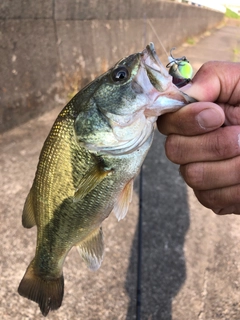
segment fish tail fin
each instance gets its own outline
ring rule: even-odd
[[[62,274],[61,277],[54,279],[45,279],[34,273],[33,260],[27,269],[25,274],[19,285],[18,292],[20,295],[38,303],[43,316],[47,316],[47,315],[50,310],[54,310],[58,309],[61,305],[63,297],[64,291],[64,279]]]

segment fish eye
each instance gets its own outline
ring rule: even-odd
[[[113,69],[112,76],[112,80],[117,83],[122,82],[128,79],[129,75],[128,69],[126,67],[122,66],[119,67],[114,70]]]

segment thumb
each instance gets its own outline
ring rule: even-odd
[[[213,64],[214,63],[210,62],[209,63],[205,63],[199,70],[194,77],[191,83],[180,89],[183,91],[183,92],[194,98],[198,101],[204,101],[213,102],[217,100],[219,96],[221,89],[221,83],[219,78],[216,72],[214,72],[213,68]]]
[[[240,63],[229,62],[225,61],[211,61],[202,65],[194,77],[191,84],[181,89],[185,92],[185,93],[199,101],[205,101],[221,103],[229,103],[235,105],[239,103],[240,74]]]
[[[197,135],[212,131],[220,127],[224,122],[225,118],[224,113],[220,106],[214,103],[210,102],[198,102],[189,104],[175,112],[171,113],[167,113],[163,115],[158,118],[157,124],[159,131],[165,135],[174,134],[189,136]]]

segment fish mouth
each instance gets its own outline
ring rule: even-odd
[[[151,90],[146,84],[146,79],[145,83],[141,83],[141,76],[139,77],[140,81],[139,85],[143,88],[147,88],[149,92],[145,92],[150,98],[153,103],[147,106],[144,112],[145,116],[159,116],[167,112],[173,112],[184,106],[188,104],[196,101],[194,98],[190,97],[175,86],[172,81],[172,77],[167,71],[161,62],[157,54],[153,43],[150,43],[141,53],[141,66],[146,70],[147,76],[152,86]]]

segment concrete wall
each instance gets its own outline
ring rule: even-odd
[[[13,1],[9,0],[2,0],[0,6],[0,131],[4,131],[54,107],[62,105],[80,88],[95,77],[105,71],[119,59],[134,52],[141,51],[149,41],[153,41],[160,56],[163,51],[153,31],[146,20],[150,19],[160,39],[167,50],[178,45],[187,38],[201,33],[213,27],[221,21],[223,17],[221,13],[183,4],[163,1],[145,0],[42,0],[38,1],[24,0]]]

